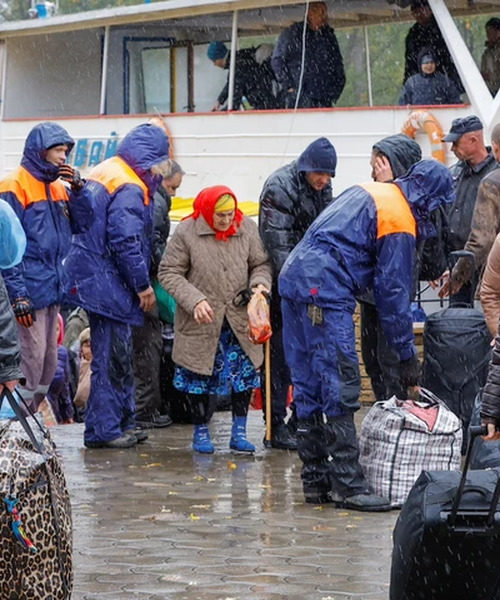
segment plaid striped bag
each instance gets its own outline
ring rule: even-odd
[[[409,492],[422,470],[456,470],[460,468],[462,436],[461,421],[447,406],[430,391],[420,388],[419,399],[402,401],[393,396],[390,400],[376,402],[365,417],[362,424],[359,444],[360,448],[360,463],[364,473],[374,492],[388,499],[393,507],[400,507],[404,503]]]

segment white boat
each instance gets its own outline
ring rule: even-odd
[[[70,161],[84,172],[114,152],[118,141],[130,129],[158,112],[165,116],[173,144],[173,154],[187,172],[182,188],[183,197],[193,197],[203,186],[221,183],[231,186],[241,200],[257,201],[264,180],[276,168],[292,160],[315,138],[326,135],[335,145],[339,157],[334,192],[370,177],[369,158],[372,144],[382,137],[400,131],[413,108],[395,106],[263,111],[239,110],[215,113],[209,111],[228,74],[214,67],[206,57],[207,44],[214,39],[224,40],[234,50],[248,38],[269,40],[293,22],[304,20],[305,4],[290,0],[170,0],[0,24],[0,177],[13,169],[19,163],[26,134],[37,121],[54,120],[65,126],[77,142]],[[492,98],[452,17],[469,13],[500,13],[500,1],[475,3],[468,0],[429,0],[464,84],[471,105],[426,107],[446,131],[455,117],[476,112],[489,130],[499,117],[500,97]],[[374,26],[386,22],[412,22],[407,0],[392,4],[385,0],[328,0],[329,16],[337,31],[345,26]],[[426,156],[432,151],[426,133],[416,133]]]

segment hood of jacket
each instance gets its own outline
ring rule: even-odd
[[[405,134],[396,134],[387,137],[374,144],[373,149],[381,153],[386,156],[390,164],[394,178],[404,175],[412,165],[421,160],[422,156],[420,145]]]
[[[65,129],[58,124],[53,122],[44,122],[37,125],[31,130],[26,139],[21,164],[26,169],[35,177],[40,180],[47,182],[55,181],[58,177],[58,173],[59,167],[45,160],[44,156],[44,151],[54,146],[62,144],[67,144],[70,152],[74,145],[74,141]]]
[[[327,138],[323,137],[312,142],[302,153],[297,160],[297,169],[301,172],[317,172],[328,173],[333,177],[335,176],[337,157],[335,148]]]
[[[156,125],[150,124],[142,124],[131,130],[123,139],[119,145],[117,151],[117,155],[125,161],[144,182],[147,186],[152,196],[157,190],[162,180],[162,175],[151,175],[150,170],[153,166],[166,160],[169,156],[169,140],[164,130]]]
[[[406,197],[417,223],[419,239],[425,239],[435,235],[435,228],[430,219],[431,213],[443,205],[454,203],[455,197],[453,179],[448,168],[437,160],[421,160],[410,168],[407,173],[397,178],[394,182],[401,190]]]

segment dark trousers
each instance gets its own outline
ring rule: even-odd
[[[136,415],[139,420],[149,420],[155,412],[159,412],[161,403],[160,372],[163,342],[162,337],[162,324],[159,318],[146,312],[143,327],[133,327],[133,360],[135,387]]]
[[[281,422],[285,419],[287,412],[287,405],[288,391],[291,384],[290,372],[285,359],[283,343],[283,323],[281,311],[281,300],[276,290],[273,294],[270,307],[271,322],[273,334],[270,340],[271,375],[271,404],[272,422],[276,424]],[[265,368],[263,364],[261,371],[261,390],[263,401],[263,410],[265,411],[265,402],[266,398],[265,389]]]
[[[135,409],[132,361],[131,327],[127,324],[122,323],[94,313],[89,313],[89,321],[91,332],[91,344],[93,356],[90,390],[85,417],[85,441],[110,441],[119,437],[135,427]]]
[[[361,352],[366,371],[370,378],[373,391],[377,401],[388,399],[394,395],[405,400],[406,396],[400,382],[399,369],[400,362],[398,353],[389,345],[381,327],[376,306],[365,302],[360,302],[361,330]]]
[[[192,415],[192,421],[194,425],[208,424],[211,419],[216,408],[217,396],[204,394],[188,394]],[[246,417],[247,415],[252,390],[245,390],[247,391],[237,393],[233,391],[231,394],[232,417]]]

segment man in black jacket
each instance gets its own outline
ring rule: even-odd
[[[285,95],[285,108],[309,108],[330,107],[337,102],[345,86],[345,74],[342,55],[334,30],[328,23],[327,6],[325,2],[311,2],[308,7],[306,28],[303,22],[294,23],[282,32],[275,47],[271,60],[271,64],[277,79]],[[305,44],[305,53],[302,49]]]
[[[270,65],[270,56],[266,57],[265,53],[257,53],[258,48],[252,47],[236,51],[233,99],[232,109],[238,111],[244,97],[253,109],[273,109],[278,107],[274,93],[275,83],[273,72]],[[217,41],[210,44],[207,51],[208,58],[218,67],[224,69],[229,69],[230,63],[230,53],[224,43]],[[228,81],[220,93],[212,111],[224,110],[229,94],[229,74]]]
[[[272,403],[272,437],[271,444],[273,448],[296,449],[297,443],[293,428],[285,425],[288,390],[291,383],[289,371],[284,358],[282,335],[281,301],[277,289],[277,281],[279,273],[289,254],[304,235],[309,226],[332,199],[331,178],[335,176],[337,158],[335,148],[326,138],[318,138],[307,147],[297,160],[276,170],[266,181],[260,196],[259,229],[264,245],[270,256],[273,267],[273,286],[271,304],[271,318],[273,333],[271,340],[271,353],[272,379],[271,383]],[[266,390],[262,377],[261,389]]]
[[[133,355],[136,409],[136,425],[143,429],[159,428],[166,427],[172,424],[172,420],[169,415],[160,414],[161,395],[160,388],[160,367],[163,343],[162,338],[162,323],[159,317],[157,305],[151,311],[146,313],[143,326],[133,328]],[[150,274],[152,280],[156,279],[159,264],[164,252],[170,229],[169,211],[171,206],[171,198],[181,183],[184,172],[178,163],[171,159],[169,173],[163,180],[161,186],[154,196],[154,207],[153,240],[151,253]]]

